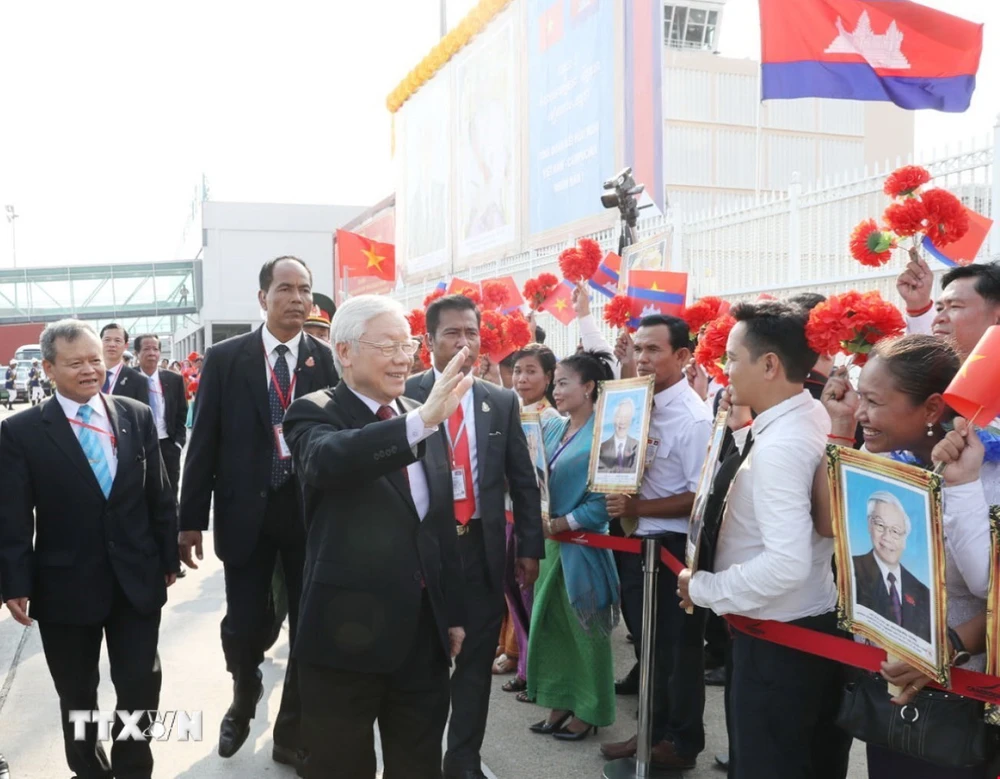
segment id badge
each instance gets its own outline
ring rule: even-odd
[[[453,499],[458,501],[467,499],[466,490],[465,474],[464,467],[452,468],[453,495]]]
[[[656,438],[647,438],[647,447],[645,457],[645,467],[648,468],[653,464],[660,444],[660,439]]]
[[[282,424],[275,424],[273,427],[277,456],[279,460],[285,460],[290,459],[291,453],[283,435],[283,428]]]

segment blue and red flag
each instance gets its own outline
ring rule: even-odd
[[[597,270],[589,281],[590,287],[610,298],[614,297],[618,293],[619,276],[621,265],[621,258],[618,254],[609,251],[599,265]]]
[[[664,209],[663,158],[663,89],[662,85],[663,27],[663,0],[626,0],[623,5],[623,22],[625,33],[625,160],[633,168],[635,180],[645,185],[645,191],[662,214]]]
[[[681,316],[685,306],[687,287],[687,274],[667,271],[634,270],[629,272],[627,294],[632,307],[631,326],[637,327],[642,317],[658,314]]]
[[[986,240],[993,224],[992,220],[966,208],[966,212],[969,218],[969,229],[962,239],[942,247],[937,247],[925,236],[923,240],[923,247],[926,251],[945,265],[950,267],[965,266],[973,263]]]
[[[951,112],[967,111],[975,86],[983,45],[983,25],[905,0],[760,0],[762,43],[762,100],[813,97],[891,102],[908,110],[929,109]]]

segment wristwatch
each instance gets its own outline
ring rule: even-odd
[[[954,667],[959,667],[968,663],[971,658],[971,654],[966,649],[961,639],[958,634],[954,629],[949,627],[947,630],[947,635],[953,649],[953,653],[950,664]]]

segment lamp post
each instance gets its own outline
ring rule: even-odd
[[[12,233],[12,251],[13,267],[16,268],[16,225],[15,220],[20,216],[16,213],[13,205],[6,205],[5,207],[6,217],[9,224],[10,222]]]

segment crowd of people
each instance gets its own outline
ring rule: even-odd
[[[313,308],[311,271],[299,258],[279,256],[260,270],[258,300],[267,320],[261,327],[190,356],[189,365],[164,364],[155,334],[133,339],[138,370],[122,364],[129,334],[113,323],[98,334],[81,321],[50,324],[40,337],[45,371],[55,385],[55,398],[2,421],[0,440],[0,592],[16,621],[37,624],[60,703],[67,762],[78,777],[151,777],[154,756],[147,741],[115,741],[108,758],[92,724],[77,742],[67,712],[98,709],[96,668],[104,636],[120,711],[156,711],[162,682],[157,654],[160,613],[182,564],[197,570],[209,528],[225,573],[226,607],[220,638],[234,697],[220,725],[218,753],[228,759],[243,747],[263,692],[261,664],[287,604],[290,650],[270,756],[312,779],[375,777],[374,725],[379,727],[386,779],[479,779],[494,674],[511,676],[501,688],[544,712],[524,719],[531,734],[581,742],[616,721],[616,696],[635,693],[637,669],[616,683],[611,634],[622,620],[636,650],[653,638],[652,763],[662,769],[691,770],[705,748],[705,684],[723,668],[729,753],[718,757],[735,779],[846,777],[854,734],[837,717],[845,687],[859,679],[841,664],[724,627],[727,614],[788,623],[839,636],[825,449],[830,442],[938,470],[943,475],[948,634],[953,664],[985,668],[990,505],[1000,501],[999,449],[946,406],[941,395],[988,326],[1000,323],[1000,267],[988,263],[957,268],[943,276],[941,297],[932,302],[933,275],[915,256],[896,282],[907,311],[908,335],[879,343],[856,379],[808,346],[804,325],[820,294],[737,304],[726,353],[727,388],[717,387],[694,362],[690,329],[682,318],[652,314],[608,344],[591,313],[585,284],[573,296],[582,342],[573,354],[555,355],[537,327],[534,342],[496,365],[480,357],[480,311],[468,296],[444,295],[426,307],[426,368],[401,305],[389,297],[357,295],[327,314]],[[601,382],[650,376],[654,393],[641,487],[634,495],[591,492],[588,475]],[[660,564],[654,636],[642,635],[642,570],[639,556],[558,541],[568,530],[652,538],[681,561],[716,409],[728,410],[728,430],[706,506],[699,571],[676,574]],[[871,741],[866,746],[870,778],[995,776],[992,748],[949,767]],[[877,699],[902,707],[920,694],[929,677],[900,661],[886,661],[878,675],[862,675]],[[538,478],[521,421],[522,409],[540,413],[548,479],[548,516],[543,520]],[[882,498],[869,503],[871,532],[903,537]],[[609,760],[636,755],[636,736],[599,746]],[[880,597],[900,599],[891,561]]]

